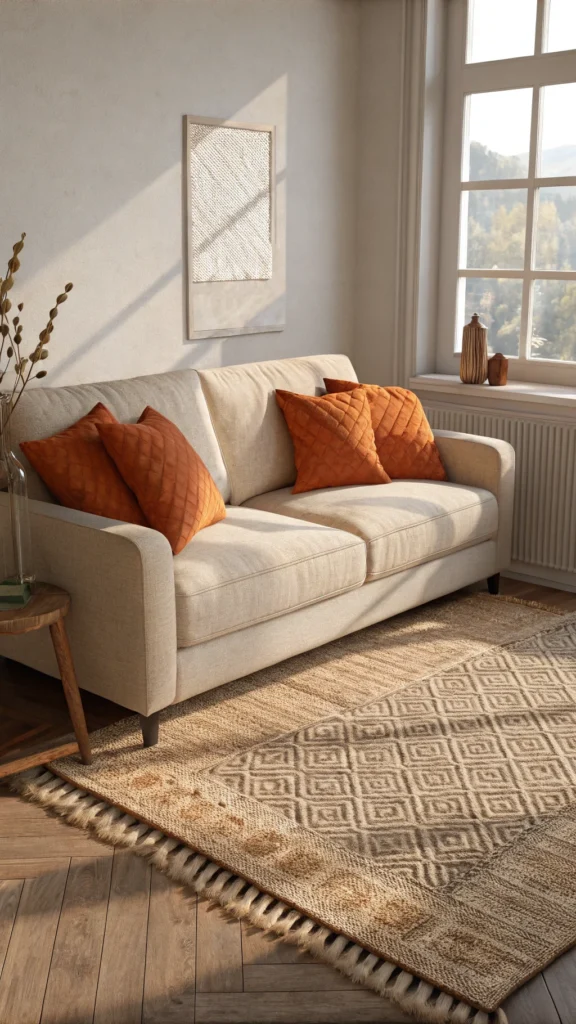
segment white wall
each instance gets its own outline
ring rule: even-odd
[[[407,5],[415,0],[360,0],[359,93],[358,187],[357,262],[357,305],[354,360],[360,379],[384,384],[403,383],[398,365],[397,336],[399,325],[398,300],[401,270],[399,252],[401,223],[402,117],[404,78],[404,31]]]
[[[446,0],[360,0],[359,77],[359,131],[357,307],[355,339],[355,361],[360,377],[384,384],[407,385],[411,375],[435,370],[441,186],[444,82],[444,40]]]
[[[25,299],[29,338],[36,336],[54,296],[68,279],[75,289],[57,321],[46,384],[72,383],[150,373],[183,366],[207,366],[325,351],[349,351],[352,345],[356,222],[356,123],[359,5],[348,0],[3,0],[0,20],[1,130],[0,137],[1,253],[25,230],[28,234],[16,297]],[[275,123],[287,136],[288,271],[286,331],[279,333],[193,343],[186,342],[182,272],[182,115],[187,113]]]

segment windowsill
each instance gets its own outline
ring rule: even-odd
[[[519,402],[542,405],[570,407],[576,409],[576,387],[538,384],[519,381],[511,381],[507,385],[494,387],[487,384],[477,385],[463,384],[457,375],[431,373],[410,378],[409,385],[413,390],[461,397],[472,396],[490,401]]]

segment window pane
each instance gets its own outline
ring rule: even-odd
[[[547,40],[545,49],[549,52],[576,48],[576,5],[574,0],[550,0]]]
[[[528,173],[528,155],[530,140],[532,101],[532,88],[473,94],[469,97],[468,118],[468,137],[464,145],[463,180],[481,180],[526,177]]]
[[[468,62],[476,62],[503,59],[534,54],[537,0],[469,0],[468,12]]]
[[[573,114],[576,107],[576,83],[546,86],[542,91],[543,110],[540,173],[543,177],[576,175],[576,119]]]
[[[576,361],[576,281],[559,281],[547,280],[534,282],[533,307],[533,320],[531,344],[531,357],[536,358]]]
[[[481,322],[488,328],[488,345],[490,353],[499,352],[511,356],[519,356],[519,337],[523,282],[519,280],[467,278],[460,281],[461,292],[458,307],[457,351],[461,349],[462,327],[469,322],[474,312],[479,313]]]
[[[538,192],[535,268],[545,270],[576,271],[576,186],[559,186],[552,188],[542,188]]]
[[[524,265],[527,198],[527,189],[509,189],[483,190],[462,192],[462,225],[460,265],[466,268],[481,269],[522,269]]]

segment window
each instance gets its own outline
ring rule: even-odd
[[[513,360],[511,376],[519,380],[576,385],[576,0],[452,0],[449,5],[447,87],[441,239],[439,372],[457,373],[463,326],[475,311],[487,327],[490,352],[501,351]]]

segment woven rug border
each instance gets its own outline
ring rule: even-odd
[[[13,777],[10,785],[20,797],[52,811],[72,825],[92,832],[105,843],[123,847],[144,858],[172,880],[190,888],[200,896],[218,904],[235,918],[246,921],[265,932],[282,938],[395,1004],[400,1009],[425,1024],[508,1024],[502,1008],[490,1013],[478,1009],[362,947],[344,935],[328,928],[172,837],[73,784],[44,768],[34,768]]]

